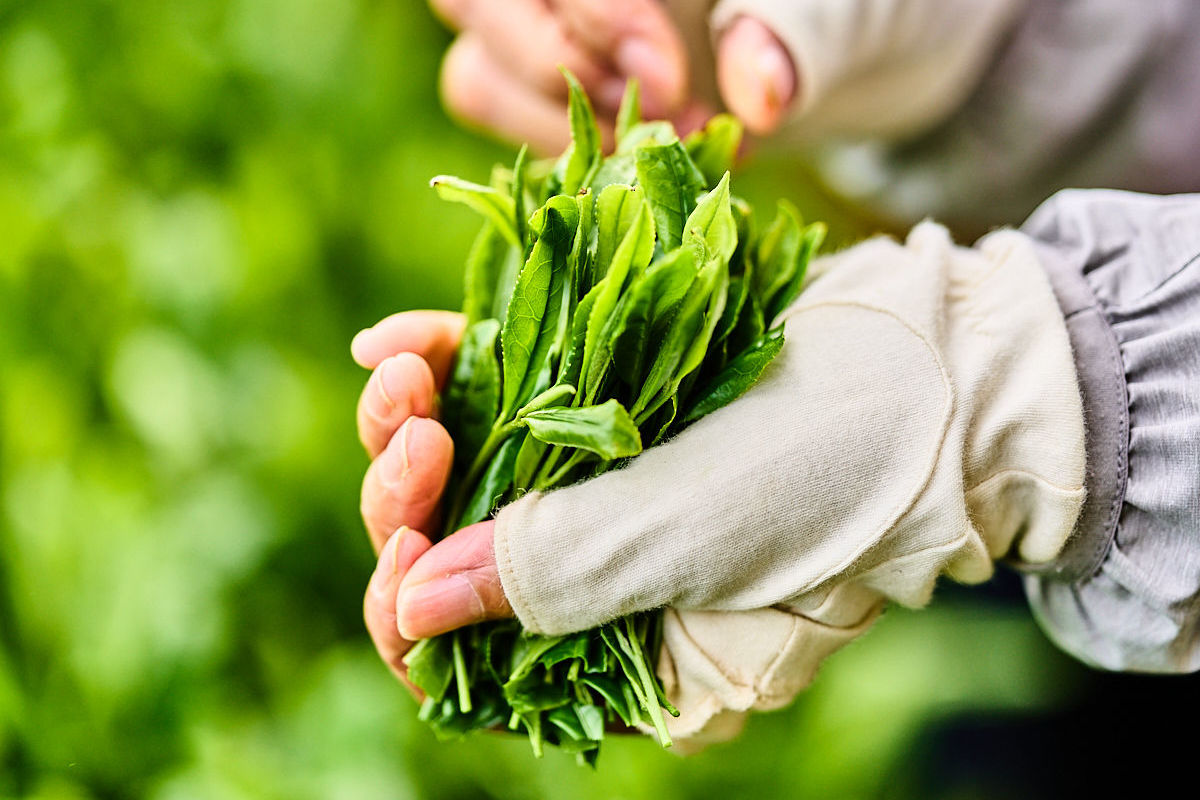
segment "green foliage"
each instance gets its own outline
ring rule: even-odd
[[[1042,714],[1088,676],[1049,647],[1020,607],[982,615],[973,607],[889,615],[871,635],[836,656],[795,709],[755,719],[739,741],[687,759],[664,756],[647,737],[608,737],[598,772],[578,770],[570,753],[532,761],[525,737],[498,733],[442,744],[414,716],[415,703],[377,657],[362,626],[361,594],[375,562],[357,511],[358,486],[367,463],[354,434],[354,404],[367,376],[347,356],[350,336],[397,308],[461,306],[463,260],[478,219],[421,188],[435,172],[480,176],[516,152],[463,131],[437,110],[437,66],[450,38],[422,3],[351,0],[41,0],[0,4],[0,797],[26,799],[332,798],[686,800],[714,795],[873,797],[902,769],[929,719],[957,711]],[[761,151],[737,173],[739,191],[763,209],[784,193],[846,243],[864,231],[814,192],[792,160]],[[519,262],[481,258],[478,318],[501,319]],[[590,685],[620,712],[620,691],[597,680]]]
[[[789,229],[774,223],[764,249],[753,238],[747,203],[731,196],[729,171],[741,127],[720,117],[689,137],[689,147],[637,119],[638,89],[629,84],[616,128],[626,150],[607,159],[619,165],[606,173],[592,107],[575,77],[564,71],[569,87],[568,113],[573,140],[540,187],[530,186],[542,204],[524,227],[510,195],[454,178],[435,178],[434,185],[445,199],[464,202],[484,216],[484,227],[467,263],[464,307],[471,321],[446,393],[446,425],[458,444],[446,533],[472,523],[526,491],[554,488],[612,468],[747,390],[783,345],[780,328],[741,351],[727,347],[736,325],[724,315],[730,305],[758,331],[771,325],[762,312],[790,291],[794,294],[818,239],[789,215]],[[420,716],[443,736],[495,725],[498,713],[512,730],[525,729],[538,756],[548,741],[594,765],[607,724],[649,722],[665,747],[671,744],[662,713],[674,713],[654,672],[661,638],[661,615],[654,613],[614,621],[595,630],[552,639],[521,632],[516,622],[488,623],[421,643],[406,656],[410,679],[428,695]],[[510,231],[508,260],[523,260],[503,318],[479,318],[490,293],[480,276],[496,276],[492,230]],[[702,366],[718,374],[699,394],[692,392]],[[698,154],[710,173],[724,166],[711,185],[690,154]],[[770,296],[760,296],[754,274],[767,274]],[[591,185],[602,174],[631,181]],[[525,197],[525,180],[514,176],[516,196]],[[524,176],[524,149],[511,175]],[[758,273],[750,266],[761,256],[769,259]],[[640,129],[655,132],[628,145]],[[514,234],[524,228],[531,234],[528,242]],[[502,367],[494,358],[499,336]],[[603,659],[587,657],[599,646]]]

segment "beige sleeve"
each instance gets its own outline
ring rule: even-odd
[[[967,97],[990,62],[1000,41],[1010,30],[1030,0],[721,0],[712,11],[710,26],[715,38],[739,16],[752,16],[765,24],[786,45],[796,67],[799,92],[782,135],[806,140],[832,135],[908,136],[923,131],[951,114]]]
[[[785,347],[763,377],[746,395],[619,469],[571,488],[523,497],[499,513],[494,541],[501,579],[514,610],[528,629],[549,634],[585,629],[635,611],[669,606],[663,674],[683,703],[690,733],[724,710],[778,705],[807,682],[821,657],[866,628],[885,600],[916,607],[926,603],[940,574],[971,583],[991,576],[993,559],[1010,554],[1035,564],[1057,555],[1077,518],[1083,495],[1083,414],[1064,322],[1027,238],[1011,230],[992,234],[974,248],[955,247],[942,227],[927,223],[915,228],[905,245],[880,237],[814,264],[815,278],[787,314]]]

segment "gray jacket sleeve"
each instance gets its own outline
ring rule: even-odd
[[[1027,221],[1023,230],[1034,238],[1066,319],[1079,375],[1087,429],[1087,499],[1073,536],[1058,561],[1040,570],[1026,569],[1025,586],[1033,611],[1047,634],[1063,648],[1089,664],[1106,669],[1154,672],[1200,671],[1200,195],[1154,196],[1103,190],[1071,190],[1053,196]]]

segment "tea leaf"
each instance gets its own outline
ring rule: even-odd
[[[550,203],[540,212],[538,238],[523,269],[518,276],[501,334],[503,361],[503,391],[502,416],[507,418],[534,392],[557,335],[563,289],[576,220],[569,221],[563,217],[563,203]],[[577,208],[574,198],[563,198],[572,207]]]
[[[682,144],[677,140],[665,145],[645,145],[635,152],[638,181],[651,205],[662,252],[674,250],[681,242],[686,220],[696,205],[697,198],[706,188],[703,176],[692,162]]]
[[[702,129],[693,132],[684,139],[684,145],[697,167],[703,174],[708,185],[716,183],[722,175],[732,169],[744,132],[744,127],[738,118],[728,113],[721,113],[712,117]]]
[[[594,453],[608,460],[636,455],[642,450],[640,435],[629,413],[613,398],[599,405],[574,408],[553,408],[531,413],[522,419],[529,429],[530,435],[548,444],[572,447]]]
[[[684,417],[684,424],[692,422],[728,404],[741,395],[756,382],[769,364],[781,350],[784,341],[782,327],[773,330],[735,358],[706,386],[697,393],[698,399]]]
[[[491,222],[510,243],[519,248],[522,246],[517,234],[515,219],[515,209],[512,197],[492,187],[469,182],[456,177],[442,175],[432,179],[430,184],[443,199],[466,205],[482,215]]]

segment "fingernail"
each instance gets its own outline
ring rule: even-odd
[[[394,410],[396,406],[393,389],[389,389],[389,383],[395,380],[388,380],[394,373],[394,357],[389,357],[382,362],[379,367],[377,380],[379,393],[387,409]]]
[[[396,601],[401,634],[408,638],[410,633],[417,638],[452,629],[484,619],[484,610],[482,600],[466,576],[461,574],[454,574],[404,589]]]
[[[350,348],[351,354],[354,360],[361,365],[365,366],[364,352],[365,342],[372,328],[367,328],[358,332],[353,338],[350,344]]]
[[[763,98],[767,108],[774,112],[782,111],[790,102],[795,92],[795,75],[793,66],[787,54],[778,46],[769,46],[761,49],[756,58],[757,73]]]
[[[390,537],[381,550],[376,569],[369,582],[369,590],[377,596],[383,596],[387,593],[388,583],[396,577],[398,561],[398,550],[407,528],[402,526]]]
[[[642,87],[642,107],[647,119],[663,117],[676,99],[674,95],[678,89],[674,85],[676,68],[660,49],[641,39],[631,38],[621,42],[616,49],[614,60],[621,73],[628,77],[638,77]]]
[[[401,477],[407,474],[410,468],[409,443],[409,433],[416,417],[409,417],[402,425],[400,429],[402,462],[400,474]]]

